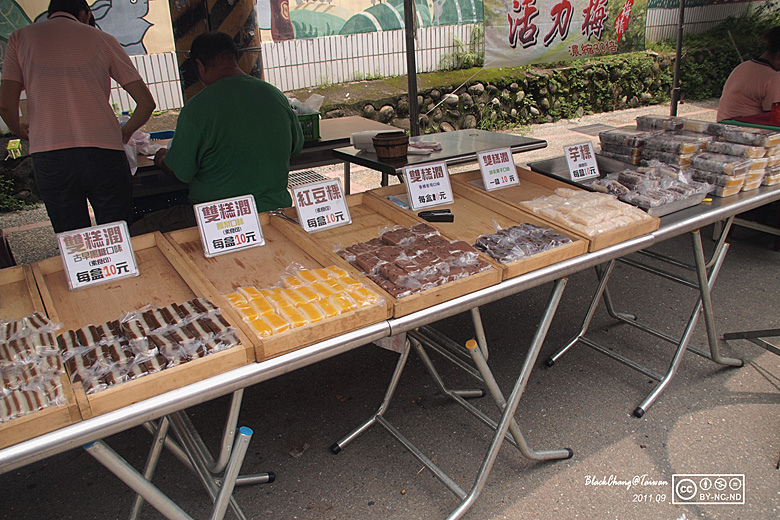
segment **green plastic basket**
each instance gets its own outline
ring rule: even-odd
[[[313,114],[297,115],[303,132],[305,142],[306,141],[315,141],[320,139],[319,126],[320,113],[314,113]]]

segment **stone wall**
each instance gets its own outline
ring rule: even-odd
[[[418,94],[421,132],[449,131],[476,127],[487,129],[550,122],[563,118],[577,118],[587,114],[660,103],[669,100],[672,78],[670,58],[651,53],[638,53],[633,55],[605,59],[599,63],[575,64],[553,69],[537,69],[533,72],[517,69],[509,69],[486,80],[478,76],[463,86],[447,85],[421,90]],[[358,115],[408,129],[409,125],[408,95],[400,92],[397,96],[369,102],[323,106],[324,117],[341,117],[347,115]]]

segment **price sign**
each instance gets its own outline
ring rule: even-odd
[[[446,162],[425,164],[417,166],[404,168],[405,183],[412,211],[443,205],[452,204],[454,200]]]
[[[519,184],[519,180],[517,174],[511,150],[508,148],[480,152],[477,154],[480,166],[481,173],[484,185],[487,191],[491,191],[496,189]]]
[[[585,179],[599,177],[600,173],[598,167],[595,154],[591,142],[564,146],[564,152],[567,162],[571,180],[574,181],[581,181]]]
[[[60,253],[67,276],[69,288],[73,290],[118,280],[123,278],[138,276],[139,274],[126,222],[120,221],[113,223],[59,233],[57,239]]]
[[[300,224],[303,229],[310,233],[350,224],[351,219],[339,178],[319,182],[293,188],[293,197]]]
[[[253,247],[265,245],[253,194],[194,205],[196,218],[202,241],[205,257],[211,257]]]

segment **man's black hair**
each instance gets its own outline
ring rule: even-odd
[[[199,35],[192,42],[190,53],[190,58],[193,62],[197,59],[207,67],[212,67],[219,60],[225,57],[232,58],[237,62],[239,58],[239,53],[236,45],[232,38],[227,34],[216,31],[210,31]]]
[[[48,14],[51,15],[57,12],[66,12],[78,18],[80,11],[92,12],[86,0],[51,0],[48,9]]]

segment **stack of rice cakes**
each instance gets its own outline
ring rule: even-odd
[[[475,249],[484,252],[494,259],[504,264],[508,264],[571,242],[571,239],[549,228],[537,226],[529,223],[522,224],[499,230],[494,233],[479,236],[474,245]]]
[[[220,309],[203,297],[180,304],[173,303],[163,308],[129,312],[120,319],[97,325],[88,325],[77,330],[69,330],[58,337],[57,342],[72,383],[80,383],[86,393],[91,394],[121,383],[132,380],[236,346],[240,342],[230,324],[222,317]]]
[[[59,326],[39,312],[35,312],[19,320],[0,320],[0,423],[6,423],[49,407],[65,404],[66,400],[62,386],[62,377],[65,373],[54,333]]]
[[[691,157],[688,170],[694,181],[705,182],[713,185],[711,192],[715,196],[725,197],[744,191],[750,191],[762,185],[772,185],[780,182],[780,133],[766,129],[752,128],[678,118],[651,116],[637,118],[637,128],[650,130],[660,127],[673,128],[675,132],[706,138],[698,152]]]
[[[282,278],[280,286],[263,288],[241,287],[237,291],[224,295],[227,299],[258,336],[265,338],[341,315],[382,302],[382,298],[351,276],[346,271],[335,266],[313,269],[299,269],[295,273]]]
[[[385,231],[377,238],[351,245],[336,253],[358,269],[393,297],[399,299],[490,269],[491,265],[479,259],[479,252],[464,241],[449,241],[442,237],[436,229],[424,222],[408,228],[398,228]]]

